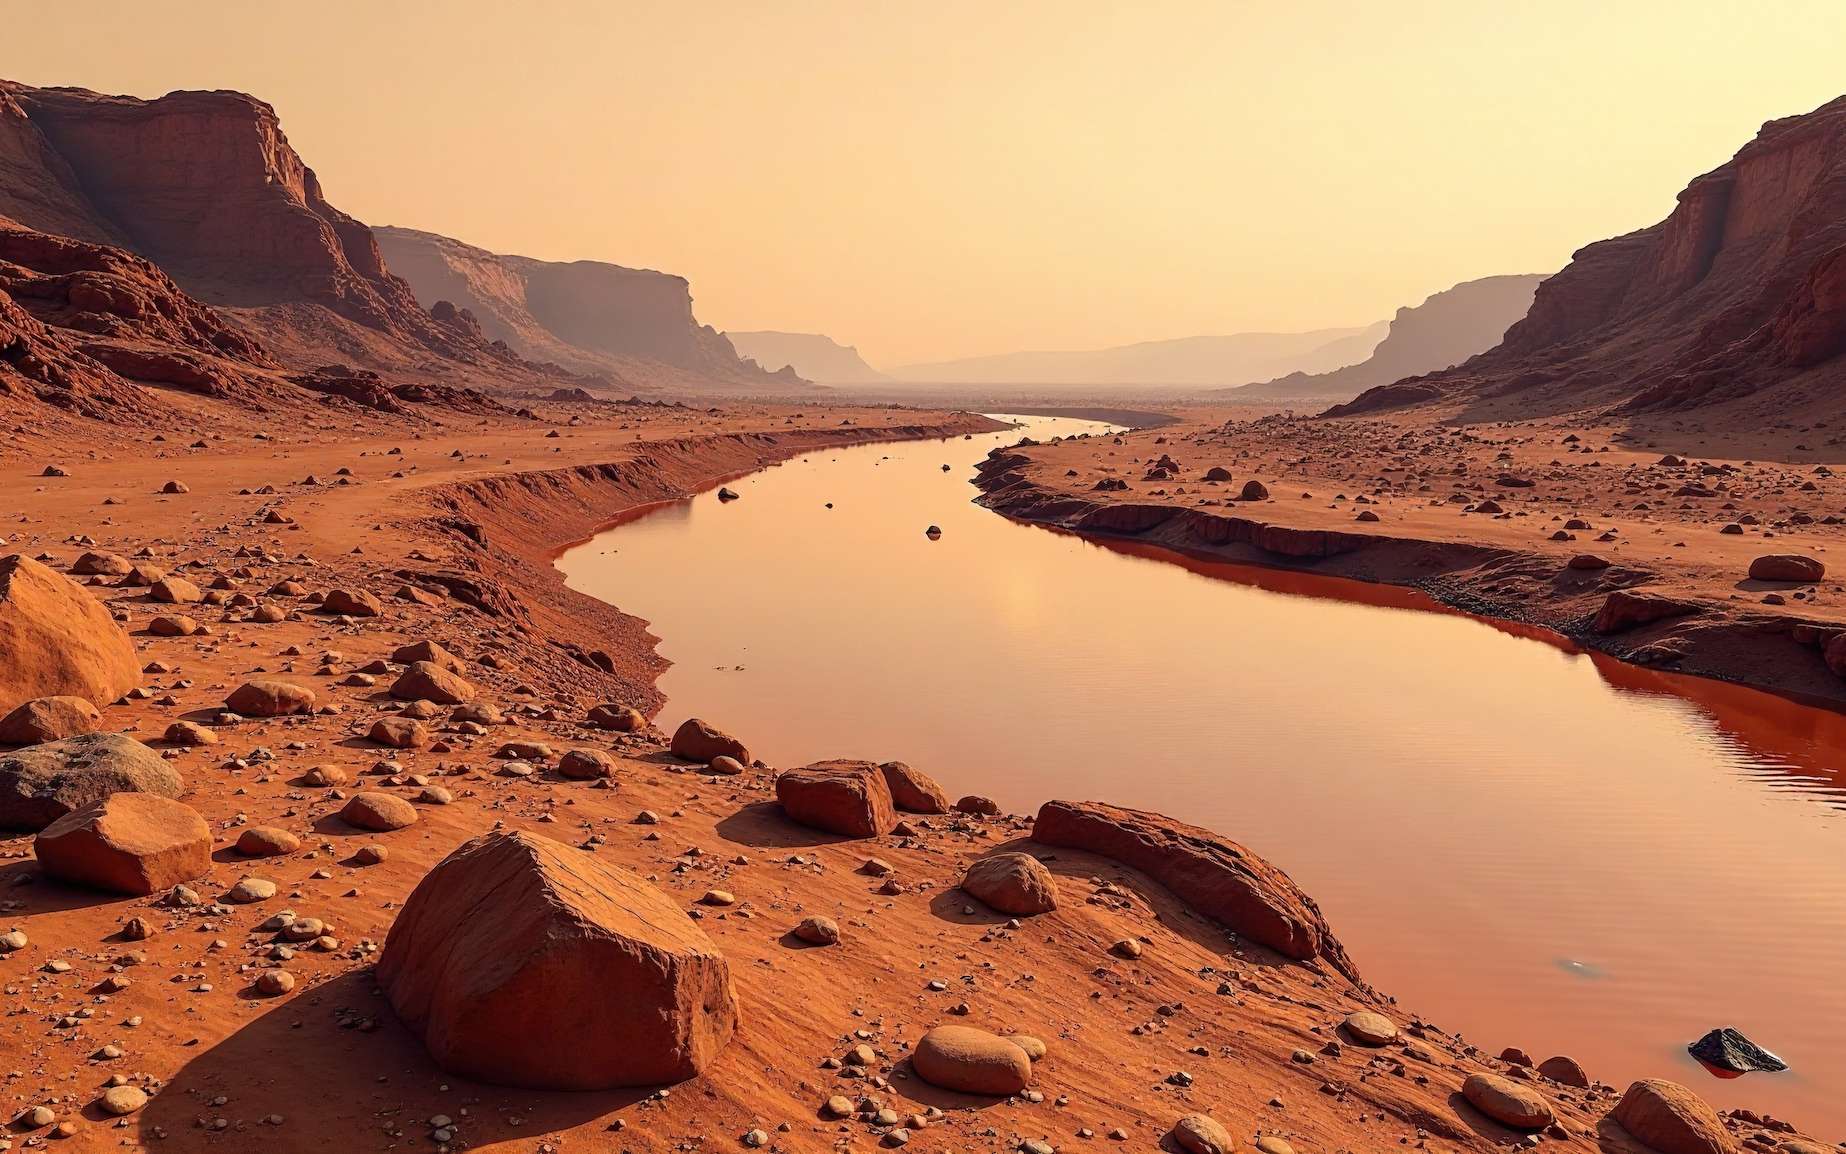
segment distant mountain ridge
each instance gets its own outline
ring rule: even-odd
[[[554,362],[576,371],[605,374],[623,382],[645,381],[662,385],[712,383],[734,388],[776,389],[804,384],[797,374],[770,372],[742,358],[724,335],[694,318],[689,281],[676,275],[588,260],[553,262],[492,252],[440,234],[382,225],[371,230],[390,265],[406,279],[419,301],[449,300],[473,313],[485,332],[528,358]]]
[[[1322,373],[1295,372],[1280,378],[1231,390],[1235,398],[1277,399],[1300,397],[1349,399],[1365,389],[1409,377],[1449,368],[1499,343],[1509,326],[1524,317],[1540,284],[1549,274],[1497,275],[1464,282],[1430,296],[1419,305],[1399,307],[1386,336],[1364,361]]]
[[[1231,386],[1270,379],[1296,371],[1319,373],[1364,360],[1387,333],[1385,322],[1366,327],[1324,329],[1298,333],[1246,333],[1152,341],[1093,350],[1029,351],[906,366],[891,371],[892,377],[921,383],[964,384]]]
[[[861,384],[886,382],[891,379],[865,362],[855,347],[841,344],[825,334],[760,331],[726,331],[725,335],[740,354],[771,372],[790,366],[799,376],[814,382],[833,384]]]

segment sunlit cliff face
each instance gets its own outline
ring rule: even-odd
[[[1562,3],[1510,12],[1472,4],[1238,6],[1200,0],[1148,6],[944,3],[924,9],[848,4],[590,5],[540,18],[508,6],[461,0],[438,21],[419,9],[333,0],[310,9],[189,3],[134,10],[36,5],[9,16],[9,78],[154,96],[179,87],[262,92],[335,201],[364,221],[399,223],[546,259],[596,258],[688,276],[700,318],[721,328],[825,332],[856,345],[876,367],[1017,349],[1084,348],[1193,334],[1366,324],[1465,278],[1559,268],[1579,245],[1661,220],[1687,175],[1719,164],[1766,119],[1809,110],[1840,92],[1832,49],[1846,33],[1846,8],[1824,1],[1775,5],[1740,22],[1728,5]],[[330,83],[326,62],[335,58],[364,83]]]

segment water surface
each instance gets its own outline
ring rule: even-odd
[[[1846,1022],[1846,788],[1846,719],[1749,691],[1626,667],[1457,615],[1402,608],[1420,600],[1402,591],[1198,560],[1016,524],[971,504],[973,464],[1019,431],[965,439],[820,451],[729,484],[743,499],[721,504],[712,493],[665,505],[561,557],[569,584],[649,620],[667,658],[665,729],[696,713],[746,737],[757,756],[781,767],[832,756],[906,760],[933,773],[953,795],[979,791],[1022,813],[1051,797],[1099,799],[1173,814],[1236,838],[1283,867],[1317,900],[1367,978],[1415,1011],[1487,1049],[1572,1054],[1604,1082],[1659,1075],[1691,1083],[1717,1105],[1764,1108],[1835,1138],[1846,1136],[1846,1052],[1834,1037]],[[1717,1025],[1734,1025],[1790,1062],[1795,1072],[1718,1083],[1683,1054],[1685,1043]],[[1039,439],[1104,428],[1089,421],[1027,416],[1025,432]]]

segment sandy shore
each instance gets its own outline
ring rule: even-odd
[[[828,1095],[876,1096],[902,1117],[925,1115],[909,1144],[927,1150],[1154,1147],[1181,1114],[1208,1111],[1244,1140],[1272,1134],[1300,1150],[1495,1150],[1514,1138],[1459,1098],[1467,1075],[1509,1067],[1335,973],[1235,942],[1135,871],[1070,850],[1053,855],[1061,908],[1014,929],[954,891],[966,862],[1030,832],[1021,817],[913,819],[909,835],[841,842],[788,823],[771,801],[772,770],[711,779],[666,756],[658,732],[616,738],[580,724],[588,706],[612,700],[653,712],[660,661],[645,622],[564,588],[549,558],[615,517],[812,448],[985,429],[981,417],[884,409],[729,407],[721,410],[539,406],[540,420],[409,430],[219,429],[223,440],[102,434],[87,443],[17,435],[4,446],[7,545],[63,570],[86,548],[144,557],[219,591],[225,603],[191,607],[210,632],[174,639],[145,632],[157,606],[139,588],[95,587],[133,632],[152,693],[105,709],[104,722],[167,751],[217,838],[214,869],[194,887],[210,901],[246,875],[275,881],[278,895],[258,904],[179,909],[67,888],[39,876],[28,836],[4,843],[4,927],[24,930],[31,944],[0,959],[9,1013],[0,1022],[5,1117],[45,1104],[73,1127],[68,1149],[433,1150],[431,1118],[451,1120],[456,1150],[730,1150],[753,1127],[769,1132],[771,1149],[872,1148],[889,1126],[821,1118]],[[369,970],[400,903],[427,870],[463,840],[494,828],[524,828],[594,852],[651,879],[700,921],[728,956],[741,1003],[739,1034],[708,1073],[669,1092],[541,1093],[474,1084],[440,1071],[390,1012]],[[345,684],[350,672],[425,638],[464,657],[470,677],[512,720],[478,737],[446,727],[426,749],[391,752],[362,736],[388,706],[379,687]],[[924,1029],[950,1021],[1046,1039],[1032,1099],[970,1099],[926,1087],[901,1062]],[[223,727],[218,744],[188,749],[160,743],[169,721],[214,718],[228,690],[262,672],[310,687],[333,712]],[[1202,422],[1169,431],[1035,449],[1016,471],[1034,487],[1071,466],[1130,468],[1129,457],[1170,450],[1203,467],[1220,447]],[[304,770],[336,764],[364,784],[414,798],[436,783],[454,796],[394,834],[361,834],[336,819],[340,791],[306,785]],[[1590,1070],[1618,1086],[1544,1086],[1569,1147],[1639,1150],[1608,1118],[1623,1072]],[[607,750],[619,760],[609,789],[556,776],[506,777],[494,751],[514,739]],[[281,908],[327,921],[338,948],[294,954],[292,994],[260,998],[251,982],[273,945],[257,926]],[[378,617],[332,618],[304,599],[265,592],[287,578],[313,591],[363,587],[385,600]],[[1384,1050],[1354,1047],[1338,1023],[1358,1009],[1384,1009],[1408,1033]],[[301,837],[299,852],[247,861],[230,847],[248,825],[278,826]],[[112,1074],[155,1092],[139,1114],[110,1120],[93,1103]],[[841,923],[838,947],[790,949],[786,931],[811,912]],[[850,1079],[822,1064],[862,1041],[879,1053],[869,1078]],[[281,622],[253,622],[238,591],[289,610]],[[894,866],[898,893],[859,869],[874,854]],[[738,897],[728,909],[699,909],[698,896],[720,886]],[[361,867],[352,852],[367,843],[389,850],[383,863]],[[132,916],[152,924],[145,942],[118,936]],[[1146,943],[1134,962],[1108,952],[1124,937]],[[38,478],[49,459],[69,462],[71,477]],[[1239,483],[1259,465],[1231,459]],[[47,1133],[16,1126],[16,1144]],[[1765,1127],[1733,1119],[1740,1138]]]
[[[1123,435],[1023,447],[989,459],[979,481],[983,503],[1007,516],[1095,535],[1130,538],[1196,555],[1412,587],[1451,607],[1490,619],[1551,631],[1576,645],[1638,664],[1765,689],[1836,709],[1846,709],[1846,681],[1823,660],[1823,644],[1846,626],[1846,588],[1834,576],[1802,583],[1751,580],[1752,560],[1768,554],[1797,554],[1827,563],[1830,546],[1841,542],[1846,486],[1791,433],[1781,461],[1673,453],[1663,435],[1554,422],[1448,431],[1426,422],[1312,421],[1232,409],[1178,409],[1178,423]],[[1671,618],[1612,629],[1597,616],[1618,589],[1678,603]],[[1228,480],[1204,480],[1217,467]],[[1157,473],[1162,458],[1178,466]],[[1244,495],[1253,480],[1262,495]]]

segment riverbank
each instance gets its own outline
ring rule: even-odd
[[[737,405],[713,412],[536,405],[538,421],[347,435],[331,429],[279,429],[249,442],[10,441],[6,455],[9,546],[65,572],[82,552],[101,549],[184,574],[207,593],[183,608],[202,628],[187,635],[155,635],[148,622],[175,609],[129,584],[91,586],[132,633],[150,691],[104,708],[103,723],[161,749],[214,834],[214,865],[192,885],[211,902],[243,876],[274,882],[276,897],[249,905],[176,907],[148,899],[112,900],[42,878],[24,837],[4,842],[6,920],[29,944],[0,958],[13,1013],[0,1020],[0,1048],[24,1074],[0,1088],[9,1118],[42,1104],[73,1128],[72,1150],[156,1143],[161,1149],[382,1150],[424,1144],[441,1116],[456,1148],[727,1149],[762,1128],[772,1150],[879,1142],[890,1122],[824,1119],[818,1107],[829,1094],[873,1095],[907,1119],[915,1148],[1011,1151],[1025,1144],[1155,1146],[1180,1114],[1206,1110],[1247,1139],[1264,1132],[1305,1151],[1405,1146],[1489,1152],[1513,1137],[1457,1097],[1467,1075],[1513,1067],[1387,1004],[1407,1035],[1387,1049],[1354,1047],[1339,1025],[1347,1013],[1381,1004],[1339,975],[1232,941],[1141,873],[1071,850],[1051,854],[1061,908],[1016,930],[954,890],[967,862],[1030,831],[1020,817],[913,818],[906,833],[848,843],[785,822],[772,804],[772,769],[713,779],[665,756],[660,732],[613,735],[584,725],[585,710],[606,700],[647,708],[659,660],[644,622],[562,588],[549,556],[623,510],[682,495],[809,448],[973,431],[981,417]],[[522,829],[572,844],[647,877],[694,915],[729,957],[741,1007],[740,1033],[707,1073],[661,1097],[643,1092],[556,1094],[482,1086],[440,1071],[382,1000],[369,969],[406,894],[456,844],[491,829]],[[439,642],[507,721],[478,732],[439,721],[428,744],[393,750],[365,736],[396,708],[365,668],[422,639]],[[1046,1040],[1032,1098],[973,1099],[928,1089],[902,1062],[921,1031],[949,1020]],[[1606,1117],[1618,1091],[1544,1084],[1568,1144],[1638,1150]],[[281,677],[315,692],[316,714],[271,720],[221,717],[226,693],[253,676]],[[602,785],[562,777],[546,756],[528,777],[495,754],[509,741],[600,750],[614,760]],[[362,834],[333,816],[359,785],[417,801],[417,823],[389,834]],[[334,944],[281,957],[260,925],[282,907],[323,921]],[[153,1093],[144,1110],[118,1122],[90,1104],[114,1073]],[[844,932],[837,948],[791,950],[785,931],[808,913],[834,917]],[[277,857],[246,857],[233,846],[252,825],[285,830],[297,843]],[[339,587],[377,596],[375,616],[318,613],[318,596]],[[876,1051],[868,1078],[847,1079],[827,1065],[860,1042]],[[282,963],[296,980],[286,997],[260,996],[252,977]],[[206,726],[213,744],[164,742],[179,718]],[[352,785],[312,784],[312,766],[332,767]],[[862,870],[872,855],[888,863],[895,885]],[[714,887],[736,896],[730,907],[699,904]],[[37,475],[52,457],[71,464],[64,478]],[[122,937],[130,917],[148,923],[144,942]],[[1133,961],[1109,951],[1123,939],[1143,944]],[[388,851],[375,865],[352,852],[370,843]],[[1733,1119],[1740,1137],[1765,1128]]]
[[[1823,560],[1842,532],[1836,510],[1846,506],[1846,488],[1823,466],[1770,465],[1713,458],[1661,463],[1669,455],[1637,450],[1606,434],[1559,424],[1459,433],[1428,426],[1232,417],[1217,410],[1179,410],[1171,427],[1005,450],[983,463],[976,481],[983,505],[1009,517],[1089,535],[1140,541],[1186,554],[1410,587],[1469,615],[1550,631],[1585,649],[1644,666],[1730,682],[1846,711],[1846,682],[1823,658],[1825,643],[1846,629],[1846,600],[1838,581],[1776,582],[1750,579],[1751,561],[1765,554],[1794,554]]]

